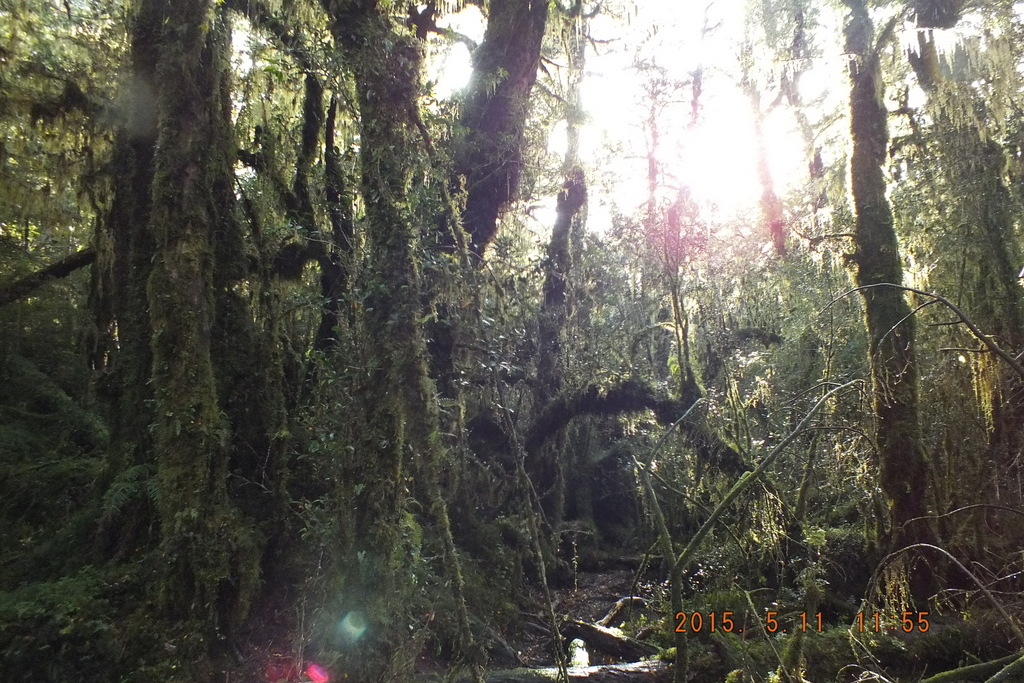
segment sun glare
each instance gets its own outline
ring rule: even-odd
[[[714,210],[721,210],[728,213],[745,211],[756,204],[761,193],[757,169],[757,140],[754,134],[754,121],[747,102],[737,93],[727,91],[721,93],[705,104],[702,120],[683,132],[671,157],[666,163],[678,177],[680,184],[687,186],[696,200],[707,204]]]
[[[581,95],[588,120],[581,131],[580,154],[601,189],[591,192],[588,228],[601,233],[610,226],[613,212],[633,214],[649,200],[648,161],[650,153],[657,159],[659,194],[671,198],[685,187],[707,213],[725,221],[757,213],[763,189],[758,163],[762,148],[776,193],[782,195],[806,179],[808,158],[805,144],[792,113],[780,108],[763,115],[759,140],[751,100],[742,90],[738,54],[743,41],[745,0],[720,0],[710,5],[661,1],[635,5],[629,23],[629,36],[622,37],[622,17],[601,12],[592,19],[588,32],[595,41],[587,57],[587,68]],[[471,56],[464,43],[458,41],[430,60],[429,73],[437,98],[449,98],[467,85],[471,72]],[[465,10],[445,18],[448,27],[475,40],[481,39],[485,21],[475,6],[469,4]],[[799,82],[806,102],[823,98],[829,90],[828,75],[810,71]],[[560,159],[566,152],[566,123],[558,122],[549,129],[547,153]],[[532,200],[529,217],[540,223],[553,219],[553,197]],[[701,72],[700,104],[694,117],[692,99],[694,76]]]
[[[619,167],[608,201],[620,212],[628,212],[648,201],[648,154],[653,154],[659,166],[659,183],[668,197],[685,187],[704,210],[724,220],[757,212],[763,188],[757,162],[763,146],[775,192],[781,195],[807,177],[806,147],[792,114],[779,109],[763,116],[761,140],[757,136],[752,102],[742,89],[738,58],[743,36],[744,6],[743,0],[724,0],[711,5],[654,3],[639,8],[630,28],[637,40],[618,40],[607,43],[588,58],[583,97],[591,133],[583,139],[597,144],[581,151],[587,159],[609,158],[608,148],[621,150],[612,163]],[[596,39],[609,38],[622,30],[618,18],[598,16],[590,28]],[[698,70],[702,81],[696,117],[693,110],[693,82]],[[824,88],[823,79],[809,79],[808,89]]]
[[[448,99],[467,85],[472,74],[472,60],[469,48],[465,41],[458,41],[444,48],[427,61],[428,79],[434,82],[434,94],[441,99]],[[482,41],[486,25],[486,21],[478,6],[467,4],[461,11],[438,18],[438,26],[456,33],[478,44]]]
[[[433,91],[435,96],[441,99],[448,99],[467,85],[472,74],[471,56],[468,48],[462,43],[456,43],[445,49],[444,53],[428,63],[428,79],[434,83]]]

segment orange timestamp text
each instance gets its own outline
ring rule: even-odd
[[[855,616],[851,627],[861,633],[868,631],[876,633],[886,631],[927,632],[930,627],[928,612],[904,612],[899,616],[892,619],[884,619],[881,613],[876,612],[868,614],[859,611]],[[675,613],[675,631],[680,633],[721,632],[743,633],[743,627],[737,624],[732,611],[686,612]],[[809,613],[803,612],[790,614],[785,618],[781,617],[777,611],[766,611],[761,627],[768,633],[806,632],[811,631],[823,632],[824,628],[822,612]]]

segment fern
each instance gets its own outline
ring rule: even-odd
[[[147,463],[132,466],[120,473],[113,481],[103,497],[103,515],[109,516],[117,513],[130,503],[137,500],[144,500],[155,501],[157,497],[158,483],[154,465]]]

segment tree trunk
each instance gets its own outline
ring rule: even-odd
[[[535,81],[550,3],[545,0],[500,0],[489,4],[487,26],[484,39],[474,56],[474,70],[461,122],[467,131],[465,140],[455,155],[455,173],[465,178],[467,196],[462,226],[470,234],[472,251],[481,256],[497,232],[497,219],[509,202],[517,198],[522,173],[524,134],[529,95]]]
[[[342,153],[335,143],[335,129],[338,106],[337,96],[332,96],[328,110],[325,133],[324,156],[325,189],[330,227],[327,253],[320,258],[321,278],[321,295],[325,302],[313,346],[315,351],[326,351],[337,346],[337,327],[342,321],[342,312],[344,296],[348,289],[350,277],[350,261],[355,235],[355,228],[348,180],[342,165]]]
[[[976,116],[951,116],[944,106],[935,106],[932,114],[940,133],[945,172],[950,186],[961,188],[964,194],[957,207],[968,229],[970,255],[963,255],[977,269],[968,294],[974,321],[1006,347],[1019,349],[1024,342],[1024,293],[1016,266],[1020,261],[1020,252],[1015,237],[1014,199],[1003,175],[1009,154],[1000,144],[975,124],[977,120],[985,120],[984,112],[989,109],[972,87],[961,88],[942,74],[935,38],[922,30],[918,36],[918,52],[910,52],[910,60],[922,88],[932,97],[963,101],[962,110],[981,113]],[[1024,442],[1024,390],[1018,377],[997,360],[981,363],[980,374],[990,376],[981,380],[989,421],[989,455],[992,462],[1010,467]],[[958,22],[962,8],[938,2],[919,3],[919,28],[925,16],[952,26]]]
[[[658,647],[620,634],[605,626],[570,619],[563,627],[563,634],[566,640],[579,639],[583,640],[587,646],[604,654],[615,658],[614,661],[639,661],[644,658],[653,656],[660,651]]]
[[[157,465],[161,546],[167,565],[161,591],[162,604],[173,617],[186,619],[212,637],[243,618],[258,580],[258,548],[255,540],[238,521],[227,500],[227,442],[230,432],[219,399],[213,357],[216,288],[214,267],[217,252],[231,253],[238,245],[217,244],[217,237],[230,241],[234,151],[230,135],[229,74],[229,23],[207,0],[184,0],[159,4],[159,54],[154,84],[158,136],[154,154],[149,231],[153,241],[153,261],[147,288],[151,337],[154,414],[153,439]]]
[[[557,199],[556,219],[548,246],[543,289],[544,298],[541,307],[538,334],[538,386],[536,399],[539,406],[543,406],[561,391],[565,369],[562,359],[562,337],[570,314],[569,279],[573,258],[570,247],[571,228],[581,219],[579,214],[585,205],[587,196],[586,180],[581,169],[575,167],[566,179]]]
[[[586,199],[586,184],[582,170],[575,168],[566,180],[557,199],[556,220],[547,250],[546,270],[543,288],[544,296],[539,315],[537,382],[535,394],[536,412],[542,412],[562,389],[565,371],[562,348],[562,338],[570,315],[569,286],[568,280],[573,262],[570,234],[574,224],[579,230]],[[549,521],[556,529],[560,526],[565,510],[565,480],[562,445],[554,442],[540,452],[533,452],[527,462],[529,477],[541,496]]]
[[[351,594],[368,596],[360,606],[378,633],[379,661],[356,666],[379,667],[390,658],[397,644],[409,642],[405,619],[409,596],[414,587],[408,548],[401,532],[409,499],[408,482],[418,473],[425,473],[431,513],[438,525],[453,586],[464,655],[470,656],[473,646],[462,596],[463,579],[437,477],[444,458],[435,385],[428,374],[428,357],[423,325],[420,220],[409,197],[415,179],[424,173],[418,104],[422,58],[421,46],[403,31],[395,31],[390,18],[371,0],[325,0],[333,34],[354,74],[360,117],[360,155],[369,263],[363,321],[370,362],[363,438],[358,459],[350,464],[352,505],[358,511],[354,526],[354,567],[347,586]]]
[[[90,364],[98,376],[98,392],[110,409],[111,457],[107,476],[111,480],[133,466],[153,463],[151,424],[154,420],[152,393],[151,334],[146,287],[153,260],[154,245],[149,228],[154,153],[157,135],[155,96],[162,4],[155,1],[140,2],[132,22],[125,118],[118,129],[112,159],[114,193],[108,214],[98,224],[94,240],[97,255],[91,276],[90,306],[98,333],[90,352]],[[124,512],[124,519],[104,518],[100,539],[115,556],[140,542],[136,535],[150,526],[148,518],[153,511],[141,500]]]
[[[888,201],[883,166],[886,162],[888,133],[879,50],[868,10],[863,0],[847,0],[851,13],[846,30],[847,50],[850,55],[850,104],[852,151],[850,180],[855,213],[856,281],[861,290],[865,306],[881,486],[888,499],[892,515],[891,542],[893,549],[929,540],[932,532],[925,521],[915,519],[927,514],[928,468],[922,444],[919,420],[914,318],[901,290],[886,285],[902,285],[903,271],[891,207]],[[931,588],[930,572],[922,565],[913,582],[916,596],[921,597]]]

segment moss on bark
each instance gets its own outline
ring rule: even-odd
[[[918,372],[915,350],[915,322],[902,290],[884,284],[901,285],[903,278],[902,262],[883,170],[886,161],[888,140],[887,113],[883,98],[884,88],[875,33],[866,5],[860,0],[847,0],[851,13],[846,29],[847,49],[850,54],[850,119],[852,147],[850,178],[855,213],[856,281],[863,296],[868,337],[881,485],[888,499],[892,516],[891,542],[896,548],[931,539],[931,530],[921,518],[928,513],[928,468],[919,425]],[[930,589],[928,572],[922,571],[916,582],[918,595]]]
[[[497,2],[489,5],[487,26],[483,42],[474,55],[474,70],[461,121],[467,132],[454,159],[456,174],[465,178],[467,195],[462,224],[471,237],[471,250],[481,256],[497,232],[497,219],[509,202],[517,198],[522,174],[525,125],[529,94],[535,82],[540,59],[540,49],[546,26],[549,2],[545,0],[522,0],[518,2]]]
[[[977,123],[987,119],[990,108],[972,88],[948,78],[943,73],[934,36],[922,31],[918,38],[918,50],[908,54],[919,83],[932,100],[931,113],[935,119],[942,152],[940,163],[950,186],[960,188],[963,193],[953,203],[955,215],[961,215],[966,239],[964,264],[971,263],[967,297],[974,320],[988,333],[1010,348],[1019,348],[1024,341],[1024,293],[1016,266],[1021,260],[1015,232],[1014,197],[1004,175],[1010,154]],[[977,381],[989,428],[989,457],[993,462],[1011,466],[1024,441],[1024,390],[1019,379],[1003,363],[983,363]],[[957,3],[929,2],[918,4],[930,8],[931,14],[918,12],[918,26],[926,27],[929,16],[943,16],[951,26],[959,20],[963,8]],[[945,102],[967,103],[949,109]]]
[[[141,1],[131,23],[128,77],[123,85],[125,107],[114,147],[112,164],[114,193],[109,212],[98,224],[94,240],[97,257],[92,272],[90,303],[98,333],[97,342],[91,350],[90,364],[99,377],[100,392],[110,408],[112,456],[108,476],[112,479],[132,466],[152,462],[150,425],[153,421],[151,375],[150,323],[145,293],[155,247],[148,228],[154,155],[157,136],[155,96],[159,50],[158,35],[163,16],[161,2]],[[114,554],[136,542],[136,538],[122,538],[123,529],[145,529],[134,520],[105,519],[102,535]],[[133,505],[132,516],[145,517],[149,511]]]
[[[369,262],[362,322],[370,358],[358,459],[351,462],[350,498],[356,510],[350,556],[341,560],[352,568],[346,591],[366,597],[361,600],[377,634],[376,647],[394,660],[394,647],[409,644],[404,615],[415,584],[402,531],[415,477],[421,474],[429,499],[429,509],[440,530],[448,572],[455,593],[463,656],[471,656],[473,648],[462,596],[463,580],[437,475],[446,458],[439,431],[440,420],[435,386],[429,375],[427,346],[424,333],[420,233],[418,226],[430,221],[418,215],[410,199],[414,179],[427,173],[418,110],[422,55],[420,43],[401,29],[372,1],[325,0],[324,5],[332,21],[331,31],[353,73],[360,114],[360,158]],[[368,676],[381,670],[381,661],[352,662],[351,676]]]
[[[232,153],[228,114],[229,24],[206,0],[187,0],[162,5],[156,78],[157,139],[154,154],[149,231],[153,241],[153,261],[147,284],[152,361],[151,381],[155,420],[152,430],[158,477],[161,550],[167,562],[160,593],[165,611],[195,624],[204,638],[215,637],[243,617],[258,585],[261,541],[227,503],[227,441],[231,430],[219,399],[213,357],[217,280],[214,262],[219,251],[228,259],[238,246],[230,244],[231,206]]]

